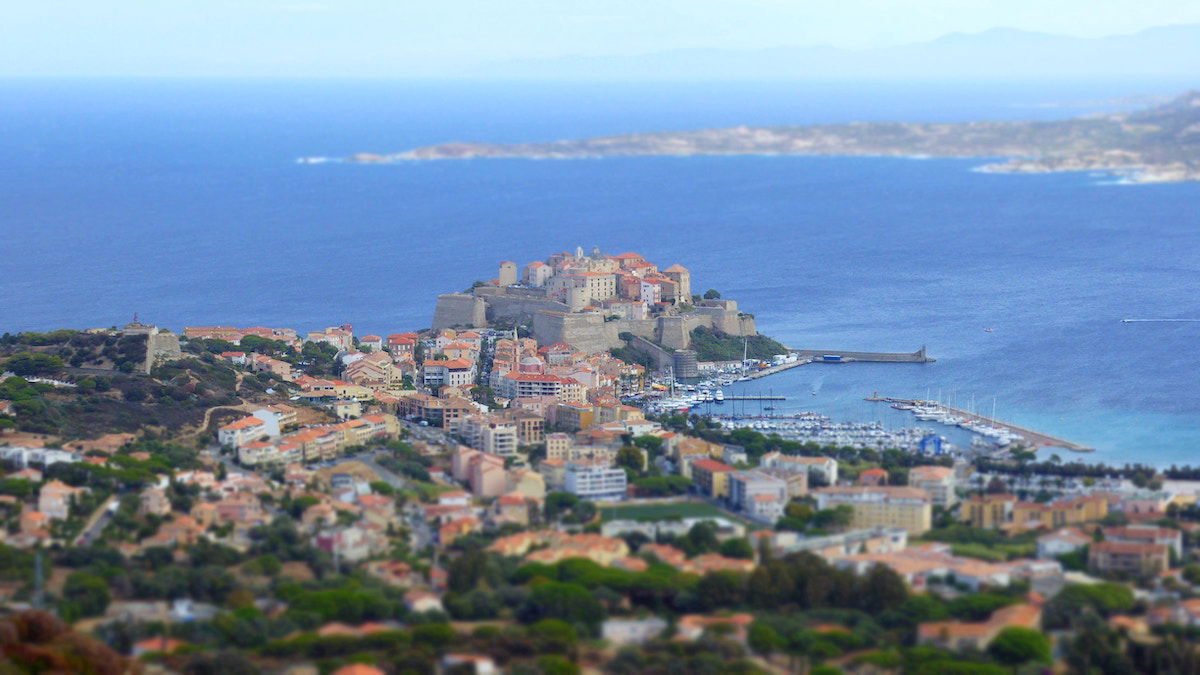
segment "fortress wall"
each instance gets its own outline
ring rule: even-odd
[[[563,342],[590,353],[599,353],[622,344],[617,335],[616,322],[605,322],[600,314],[569,314],[561,312],[541,311],[533,316],[533,334],[538,343],[544,345]]]
[[[664,316],[658,318],[657,342],[664,347],[671,349],[686,349],[690,342],[690,336],[686,327],[686,321],[684,317],[676,316],[670,317]]]
[[[628,332],[632,334],[650,339],[657,339],[657,333],[658,323],[657,319],[622,319],[608,323],[615,328],[616,334],[623,332]]]
[[[736,312],[736,304],[729,300],[726,304],[732,304],[734,309],[728,309],[717,306],[697,307],[693,314],[709,316],[711,322],[709,326],[714,329],[730,335],[741,336],[751,336],[757,334],[754,317]]]
[[[640,336],[635,336],[629,345],[633,348],[649,355],[654,359],[657,369],[662,370],[674,364],[673,355],[652,342]]]
[[[504,295],[500,295],[486,298],[486,319],[491,320],[503,319],[510,320],[514,319],[530,321],[541,311],[566,312],[567,308],[564,304],[550,299],[531,297],[516,297]]]
[[[490,298],[499,297],[538,298],[546,298],[547,292],[545,288],[527,288],[507,287],[481,286],[473,289],[473,293],[477,296]]]
[[[486,326],[486,308],[484,300],[468,294],[452,293],[438,296],[432,327],[435,330],[457,327],[481,328]]]
[[[735,335],[750,336],[758,335],[755,319],[752,315],[741,315],[738,319],[738,332],[734,333]]]

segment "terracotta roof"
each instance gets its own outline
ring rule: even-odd
[[[737,471],[736,468],[714,459],[701,459],[690,463],[692,468],[700,468],[711,473],[718,473],[730,471]]]
[[[221,427],[221,430],[227,430],[232,431],[245,429],[263,425],[265,423],[260,419],[253,416],[248,416]]]

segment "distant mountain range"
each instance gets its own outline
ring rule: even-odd
[[[637,55],[576,57],[498,62],[482,65],[463,74],[468,76],[507,79],[596,81],[715,80],[988,80],[1039,81],[1059,79],[1124,80],[1139,78],[1178,80],[1200,77],[1200,24],[1155,27],[1133,34],[1087,39],[1001,28],[974,34],[954,33],[929,42],[886,48],[851,50],[825,46],[803,47],[780,47],[748,51],[709,49],[690,49]]]
[[[1033,122],[1010,121],[954,123],[873,122],[827,125],[756,127],[634,133],[589,139],[517,144],[453,143],[425,147],[393,155],[360,154],[346,160],[362,163],[444,159],[496,158],[570,159],[621,156],[675,156],[764,154],[787,155],[862,155],[1014,158],[984,168],[996,172],[1114,171],[1140,182],[1200,181],[1200,91],[1192,91],[1161,105],[1136,112],[1089,116],[1065,120]]]

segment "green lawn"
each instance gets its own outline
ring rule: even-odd
[[[600,510],[603,521],[627,519],[631,520],[646,519],[660,519],[672,517],[686,518],[699,517],[720,517],[730,520],[739,520],[726,511],[706,503],[681,502],[681,503],[634,504],[624,505],[601,506]]]

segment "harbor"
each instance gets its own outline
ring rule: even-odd
[[[911,411],[919,419],[927,419],[993,436],[1012,442],[1022,441],[1037,448],[1044,447],[1060,448],[1075,452],[1085,453],[1094,451],[1094,448],[1006,422],[989,417],[934,401],[888,397],[881,397],[876,394],[863,400],[874,402],[887,403],[898,409]]]
[[[945,439],[926,428],[916,427],[889,429],[879,422],[836,422],[830,417],[812,412],[788,414],[762,415],[711,414],[709,418],[720,422],[723,427],[733,429],[745,428],[799,442],[813,442],[823,446],[853,447],[858,449],[869,448],[877,450],[894,449],[929,455],[959,455],[959,450]]]

